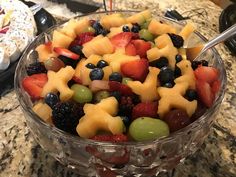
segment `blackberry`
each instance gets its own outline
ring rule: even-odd
[[[150,66],[156,67],[160,69],[165,66],[168,66],[168,59],[165,57],[160,57],[160,58],[154,61],[150,62]]]
[[[65,65],[69,65],[73,67],[75,70],[77,63],[81,60],[74,60],[70,58],[60,55],[59,54],[58,58],[63,61]]]
[[[46,104],[47,104],[53,109],[54,106],[60,101],[58,95],[53,93],[48,93],[45,97],[44,99]]]
[[[72,102],[59,102],[53,107],[52,116],[52,120],[55,126],[60,129],[69,133],[76,134],[76,126],[78,125],[79,121],[80,118],[84,115],[83,106],[84,105]]]
[[[46,73],[47,71],[43,63],[44,62],[37,62],[30,64],[26,69],[28,75],[31,75],[41,73]]]
[[[119,110],[118,114],[122,116],[124,116],[131,117],[133,108],[134,106],[141,102],[139,96],[134,94],[135,95],[129,96],[121,96],[121,98],[119,102]]]
[[[184,43],[184,39],[180,36],[172,33],[167,34],[169,35],[172,41],[173,45],[177,48],[178,48],[182,47]]]

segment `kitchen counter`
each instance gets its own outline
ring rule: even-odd
[[[215,122],[208,137],[200,149],[193,155],[187,158],[183,163],[176,167],[171,176],[176,177],[232,177],[236,175],[236,94],[235,90],[236,84],[236,57],[231,56],[225,45],[221,44],[217,48],[224,61],[225,66],[227,70],[228,83],[225,97]],[[26,124],[23,114],[21,110],[14,91],[12,91],[0,99],[0,177],[70,177],[77,177],[79,176],[61,165],[39,146],[34,140]],[[200,14],[194,16],[190,19],[197,27],[199,31],[209,39],[216,35],[218,31],[218,18],[222,10],[218,6],[207,0],[184,0],[180,1],[174,0],[152,0],[138,1],[134,0],[126,1],[115,0],[115,9],[144,9],[148,8],[156,13],[161,14],[168,8],[175,9],[185,16],[193,12],[197,9]],[[96,4],[100,2],[96,0]],[[164,174],[160,176],[168,176]]]

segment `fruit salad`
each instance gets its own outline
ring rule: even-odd
[[[118,142],[135,141],[146,141],[168,136],[172,133],[181,129],[190,124],[206,112],[213,104],[221,85],[218,69],[209,65],[206,60],[192,61],[183,46],[195,29],[192,24],[187,24],[180,30],[171,25],[153,18],[149,9],[129,16],[119,13],[114,13],[102,16],[99,20],[86,18],[72,19],[52,32],[52,39],[35,47],[38,54],[37,62],[26,66],[27,74],[22,81],[22,86],[34,103],[33,110],[44,121],[68,133],[84,138],[100,141]]]

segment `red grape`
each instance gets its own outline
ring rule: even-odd
[[[59,59],[55,57],[52,57],[50,58],[44,62],[45,66],[47,70],[51,70],[55,72],[59,71],[61,68],[65,67],[65,66],[64,62]]]

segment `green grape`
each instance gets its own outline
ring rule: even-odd
[[[94,97],[94,101],[96,102],[100,102],[101,100],[106,98],[110,96],[110,95],[108,91],[97,91],[99,92],[95,93]]]
[[[73,85],[72,85],[71,89],[74,91],[73,100],[79,103],[84,103],[91,102],[93,97],[92,94],[91,90],[85,86],[79,84],[75,84]]]
[[[167,124],[163,121],[159,119],[156,119],[148,117],[141,117],[136,119],[130,124],[129,131],[130,136],[136,141],[143,141],[152,140],[169,135],[169,128]]]
[[[83,32],[91,32],[95,33],[95,29],[90,26],[86,27],[88,28],[85,28]]]
[[[141,26],[142,29],[148,29],[149,23],[150,25],[150,20],[146,20]]]
[[[127,77],[123,77],[122,80],[122,84],[127,84],[128,81],[132,81],[132,79]]]
[[[139,32],[140,38],[145,40],[148,41],[153,41],[154,37],[147,29],[141,29]]]

